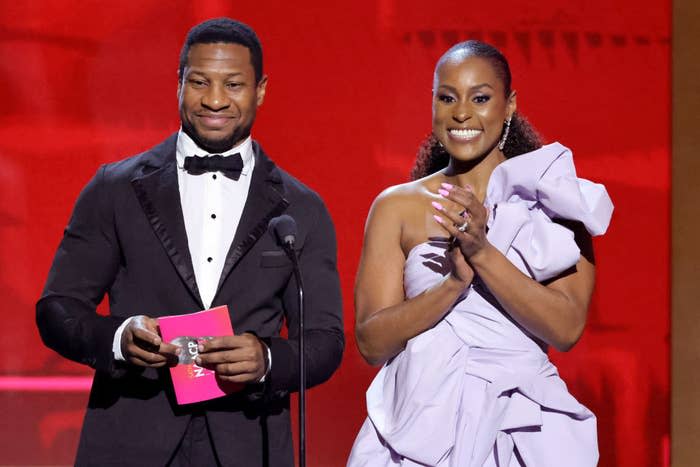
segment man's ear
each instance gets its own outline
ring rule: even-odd
[[[180,98],[183,82],[183,78],[180,73],[180,71],[178,68],[177,77],[177,95],[178,103]]]
[[[263,75],[261,79],[256,85],[257,103],[257,107],[263,104],[266,91],[266,87],[268,79],[267,75]]]

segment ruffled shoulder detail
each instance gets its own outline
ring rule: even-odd
[[[556,218],[581,222],[591,235],[601,235],[607,230],[613,210],[613,205],[604,186],[577,177],[571,150],[558,143],[553,143],[534,151],[506,160],[494,169],[488,184],[485,204],[490,210],[488,239],[491,243],[522,269],[538,281],[550,278],[575,265],[579,258],[580,252],[574,240],[573,233],[559,224],[553,223],[551,219]],[[517,255],[521,261],[514,261]]]

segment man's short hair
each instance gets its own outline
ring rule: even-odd
[[[184,69],[187,63],[188,55],[191,46],[196,44],[229,43],[239,44],[249,49],[250,53],[251,61],[255,74],[256,83],[260,81],[263,75],[263,57],[261,44],[254,30],[249,26],[241,22],[224,17],[207,20],[193,27],[188,33],[180,53],[178,75],[181,83],[183,79]]]

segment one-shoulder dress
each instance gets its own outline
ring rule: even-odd
[[[366,399],[368,415],[356,439],[348,461],[348,467],[421,466],[479,467],[484,466],[572,467],[595,466],[598,458],[595,415],[573,397],[546,354],[546,348],[509,317],[477,276],[442,320],[432,328],[409,340],[404,350],[384,365],[367,390]],[[554,142],[535,151],[503,161],[493,172],[488,183],[485,204],[489,209],[487,239],[525,274],[540,282],[557,276],[575,265],[581,256],[573,232],[551,219],[573,220],[582,223],[591,235],[601,235],[607,230],[613,207],[604,186],[577,177],[570,149]],[[404,269],[404,286],[406,299],[417,296],[446,275],[445,241],[420,243],[409,252]]]

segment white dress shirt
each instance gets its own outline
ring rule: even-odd
[[[250,136],[237,146],[219,155],[224,157],[239,153],[243,161],[243,167],[240,178],[236,181],[228,178],[219,172],[209,172],[199,175],[188,174],[184,169],[185,157],[214,155],[198,147],[190,137],[180,130],[176,146],[176,153],[178,184],[189,250],[197,284],[202,301],[206,309],[210,308],[215,295],[226,257],[233,240],[247,198],[255,160]],[[132,318],[128,318],[116,331],[113,343],[113,352],[116,360],[125,360],[121,351],[121,334]]]
[[[178,184],[189,249],[198,289],[205,308],[210,308],[216,292],[226,257],[235,235],[248,194],[254,163],[254,155],[250,136],[237,146],[221,154],[224,158],[240,152],[243,162],[243,167],[240,178],[236,181],[224,176],[219,172],[213,172],[196,175],[189,174],[183,169],[185,157],[194,156],[208,156],[212,155],[197,147],[190,137],[180,130],[177,143]]]

